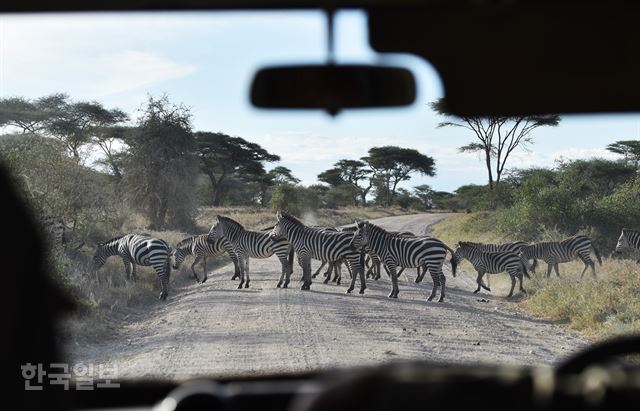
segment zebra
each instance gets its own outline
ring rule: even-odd
[[[204,275],[202,283],[206,282],[208,277],[206,262],[208,257],[217,257],[222,255],[226,252],[233,261],[235,269],[235,273],[239,276],[238,260],[231,244],[223,238],[216,241],[208,241],[208,234],[203,234],[189,237],[179,242],[173,250],[171,256],[173,260],[173,269],[178,269],[186,257],[190,255],[195,256],[195,260],[191,266],[192,273],[197,283],[201,282],[195,271],[195,265],[202,260],[204,263]]]
[[[364,275],[363,254],[350,246],[352,234],[318,229],[306,226],[302,222],[292,215],[278,211],[276,215],[277,221],[270,235],[275,239],[285,238],[290,242],[298,256],[298,262],[303,270],[303,281],[302,290],[309,290],[312,283],[311,272],[311,259],[334,262],[343,259],[348,263],[352,273],[351,284],[346,293],[351,293],[355,287],[356,277],[360,276],[361,287],[359,293],[363,294],[366,288]]]
[[[287,288],[292,270],[293,249],[289,243],[285,239],[273,240],[270,235],[270,231],[262,232],[246,230],[241,224],[231,218],[218,215],[216,218],[216,222],[211,228],[208,234],[208,240],[214,242],[223,238],[227,240],[232,246],[238,260],[238,264],[240,271],[240,283],[237,288],[249,288],[250,279],[247,264],[248,258],[268,258],[276,254],[281,263],[282,269],[281,275],[277,287]],[[286,281],[282,282],[286,274]]]
[[[378,256],[370,249],[365,249],[367,255],[365,260],[366,278],[371,278],[375,280],[379,280],[381,275],[381,268],[383,267],[390,278],[390,273],[386,266],[383,266]],[[414,233],[406,231],[387,231],[392,235],[405,238],[416,237]],[[340,231],[353,233],[357,230],[357,226],[348,226],[340,229]],[[397,277],[401,275],[405,268],[403,266],[397,274]],[[417,268],[418,278],[420,275],[420,267]]]
[[[509,251],[514,253],[519,254],[522,248],[529,245],[529,244],[523,241],[516,241],[498,244],[488,243],[466,242],[464,243],[475,248],[483,252],[494,252]],[[528,260],[522,256],[521,257],[525,266],[530,269],[528,264]],[[489,278],[487,278],[487,284],[489,284]]]
[[[166,300],[168,293],[168,286],[171,270],[170,255],[172,250],[170,246],[163,240],[145,235],[133,234],[129,234],[113,238],[105,242],[97,244],[95,253],[93,259],[93,267],[95,271],[99,270],[105,263],[108,257],[118,255],[122,258],[128,279],[131,276],[134,282],[136,281],[136,264],[143,266],[152,266],[157,274],[161,287],[160,299]]]
[[[599,252],[589,237],[582,235],[577,235],[560,241],[550,242],[542,242],[523,247],[521,250],[521,254],[527,261],[533,259],[533,263],[529,268],[533,273],[537,266],[537,259],[542,259],[548,264],[547,277],[548,279],[551,273],[551,269],[554,268],[556,274],[559,278],[558,264],[571,261],[578,258],[585,264],[580,278],[583,278],[585,272],[590,266],[594,278],[596,277],[595,264],[590,255],[590,251],[592,248],[600,265],[602,265],[602,260]]]
[[[465,257],[474,267],[477,272],[477,288],[474,293],[480,292],[481,287],[491,292],[490,288],[483,283],[483,276],[486,274],[494,274],[507,271],[511,278],[511,289],[507,297],[511,297],[515,288],[516,278],[519,279],[520,291],[526,293],[523,284],[523,274],[530,278],[527,271],[526,264],[518,253],[509,250],[490,252],[484,251],[476,245],[478,243],[463,242],[459,242],[455,252],[452,257],[452,264],[454,259],[456,263],[455,267]]]
[[[632,230],[623,227],[614,251],[615,255],[621,253],[623,249],[629,248],[640,249],[640,231]],[[640,264],[640,258],[635,262]]]
[[[438,287],[441,286],[440,302],[444,301],[446,280],[442,268],[448,251],[453,255],[453,250],[436,238],[430,237],[404,238],[396,236],[377,226],[367,221],[363,222],[356,222],[357,228],[353,235],[351,244],[355,248],[369,248],[380,258],[390,272],[393,288],[388,298],[397,298],[399,293],[396,271],[397,267],[419,267],[424,266],[430,273],[433,280],[433,289],[427,301],[431,301],[435,297]],[[455,262],[452,258],[453,273],[455,271]]]

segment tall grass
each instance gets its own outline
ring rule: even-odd
[[[561,277],[557,278],[553,269],[550,278],[546,278],[547,264],[540,260],[535,274],[530,272],[532,279],[525,279],[524,285],[528,293],[522,298],[512,300],[527,311],[536,316],[559,322],[589,338],[597,339],[615,335],[640,332],[640,266],[633,260],[623,260],[604,258],[602,266],[596,265],[597,278],[593,280],[590,268],[580,280],[580,274],[584,266],[579,260],[559,265]],[[481,212],[479,213],[454,215],[434,225],[434,234],[452,247],[459,241],[472,241],[489,243],[519,240],[530,241],[557,241],[569,236],[554,227],[539,226],[536,232],[536,238],[515,238],[500,231],[500,212]],[[494,295],[506,294],[510,286],[510,280],[507,274],[491,275],[491,287]],[[474,268],[466,262],[462,267],[468,271]],[[608,250],[599,250],[603,256],[609,255]]]

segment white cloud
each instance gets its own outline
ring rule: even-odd
[[[143,88],[169,80],[187,76],[193,73],[196,69],[195,65],[177,63],[155,53],[141,51],[127,50],[120,52],[98,56],[94,61],[90,60],[85,63],[87,67],[100,67],[99,71],[95,72],[92,83],[91,93],[99,96],[103,96]]]

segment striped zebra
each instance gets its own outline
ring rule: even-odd
[[[483,276],[486,274],[495,274],[503,272],[507,272],[511,278],[511,289],[507,297],[512,297],[516,282],[519,278],[520,291],[526,293],[523,284],[523,274],[530,278],[527,271],[526,264],[518,253],[511,251],[504,251],[486,252],[477,247],[477,243],[463,242],[459,242],[455,252],[452,258],[452,263],[455,259],[456,264],[451,265],[455,267],[463,258],[467,259],[474,267],[477,272],[477,288],[474,293],[479,292],[481,287],[491,292],[490,288],[483,283]],[[453,271],[455,277],[455,268]]]
[[[263,232],[246,230],[241,224],[231,218],[220,216],[216,216],[216,222],[211,228],[208,234],[208,240],[214,242],[225,238],[232,246],[238,260],[238,265],[240,272],[240,282],[238,289],[249,287],[250,280],[248,268],[247,264],[248,258],[268,258],[275,254],[281,262],[282,269],[280,279],[277,286],[287,288],[289,283],[289,278],[292,271],[293,248],[285,239],[273,240],[269,231]],[[286,274],[286,281],[282,282]]]
[[[513,241],[515,242],[499,243],[501,244],[488,243],[466,242],[465,243],[483,252],[494,252],[509,251],[514,253],[519,254],[522,248],[529,245],[528,243],[521,241]],[[530,267],[527,260],[522,255],[521,257],[525,266],[526,267]],[[487,284],[489,284],[489,278],[487,278]]]
[[[208,234],[203,234],[189,237],[179,242],[173,250],[171,256],[173,260],[173,269],[178,269],[187,256],[193,255],[195,259],[191,267],[193,275],[197,283],[201,282],[195,270],[195,265],[202,260],[204,264],[204,275],[202,283],[206,282],[208,278],[207,267],[206,265],[208,257],[218,257],[222,255],[226,252],[234,263],[235,270],[235,274],[240,275],[240,271],[238,265],[238,260],[231,244],[223,238],[216,241],[208,241]]]
[[[97,245],[95,254],[93,258],[93,266],[96,271],[100,269],[105,263],[108,257],[118,255],[122,258],[124,264],[127,277],[132,277],[134,282],[136,281],[136,265],[147,266],[152,266],[157,274],[161,287],[160,299],[165,300],[168,295],[168,286],[171,269],[170,257],[171,251],[171,247],[163,240],[145,235],[133,234],[123,235],[112,239]]]
[[[615,248],[614,253],[618,254],[622,252],[623,249],[629,248],[640,249],[640,231],[632,230],[625,228],[623,228]],[[635,262],[640,263],[640,258]]]
[[[602,265],[602,260],[599,252],[588,237],[583,235],[577,235],[560,241],[550,242],[542,242],[523,247],[520,254],[528,261],[534,259],[533,264],[528,268],[534,272],[537,266],[537,259],[541,259],[548,264],[547,277],[549,279],[552,267],[559,278],[558,264],[571,261],[579,258],[584,264],[584,268],[581,274],[581,279],[589,266],[591,268],[594,279],[596,277],[595,266],[590,254],[592,248],[600,265]]]
[[[396,236],[377,226],[366,221],[356,223],[358,227],[352,238],[352,246],[356,248],[369,248],[380,258],[390,272],[393,286],[389,298],[397,298],[399,293],[396,270],[399,267],[411,267],[415,268],[425,266],[430,273],[433,280],[433,289],[428,301],[432,300],[436,294],[437,290],[441,285],[440,302],[444,300],[446,280],[442,268],[448,250],[453,256],[453,250],[436,238],[428,237],[405,238]]]
[[[361,283],[360,294],[364,293],[366,286],[364,275],[363,257],[361,253],[350,246],[352,233],[335,232],[308,227],[295,217],[289,214],[278,211],[276,215],[277,221],[271,233],[272,238],[277,239],[285,238],[289,241],[297,254],[299,264],[303,270],[303,281],[302,290],[309,290],[312,283],[311,270],[311,259],[334,262],[344,259],[348,264],[352,273],[351,284],[346,293],[350,293],[355,287],[356,278],[359,274]]]

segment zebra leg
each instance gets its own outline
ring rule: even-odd
[[[245,257],[245,271],[246,281],[244,285],[244,288],[249,288],[250,279],[249,274],[249,257]]]
[[[485,273],[484,271],[477,271],[477,280],[476,278],[477,285],[477,289],[473,292],[474,294],[479,292],[481,288],[483,288],[488,291],[492,291],[489,287],[485,285],[483,281],[483,277]]]
[[[245,266],[246,268],[245,261],[245,256],[239,253],[238,256],[239,265],[240,269],[240,282],[237,288],[238,289],[242,289],[244,285],[245,279]]]
[[[333,280],[331,281],[336,283],[336,285],[340,285],[341,281],[341,273],[343,262],[341,261],[334,265],[333,276]]]
[[[402,274],[405,269],[405,267],[401,267],[399,271],[398,271],[396,275],[397,275],[398,278],[401,274]]]
[[[126,278],[129,279],[131,278],[131,269],[129,263],[129,262],[127,259],[123,258],[123,263],[125,268]]]
[[[549,278],[550,278],[551,271],[553,266],[554,266],[554,264],[548,263],[548,268],[546,277]],[[560,275],[558,274],[557,274],[558,276]]]
[[[390,272],[392,283],[392,290],[388,297],[391,298],[398,298],[399,290],[398,285],[398,281],[396,271],[396,267],[394,262],[387,262],[387,266]]]
[[[427,299],[427,301],[432,301],[436,294],[439,286],[440,284],[440,278],[437,272],[432,271],[432,269],[429,269],[430,274],[432,278],[433,285],[432,286],[432,290],[430,295]]]
[[[521,292],[526,294],[527,293],[523,286],[523,279],[524,275],[522,271],[520,270],[518,271],[518,275],[520,286],[520,290]]]
[[[331,279],[331,275],[335,265],[337,264],[333,262],[329,262],[328,264],[328,268],[327,270],[324,274],[325,279],[323,281],[324,284],[328,284],[328,283]]]
[[[194,261],[192,265],[191,264],[191,269],[194,277],[196,281],[196,283],[200,283],[200,281],[196,273],[195,268],[196,264],[201,260],[200,256],[197,256]],[[206,268],[205,270],[205,276],[206,274]]]
[[[136,266],[135,262],[132,261],[131,263],[132,269],[132,278],[134,283],[137,282]]]
[[[554,270],[558,278],[560,277],[559,270],[559,263],[555,263],[557,264],[554,264]]]
[[[366,281],[364,273],[364,266],[361,262],[365,259],[361,256],[357,267],[360,278],[361,286],[359,292],[359,294],[364,294],[364,293],[366,289]],[[355,278],[357,273],[353,273],[351,277]]]
[[[303,283],[300,290],[309,290],[312,283],[311,272],[311,257],[305,253],[298,253],[298,262],[301,267],[303,271],[302,278]]]
[[[207,265],[207,258],[205,255],[204,260],[204,274],[203,278],[202,283],[205,283],[206,282],[208,278]]]
[[[326,261],[322,261],[320,266],[317,270],[312,276],[312,278],[316,278],[317,276],[325,265],[326,265],[327,262]]]
[[[154,269],[157,273],[161,288],[161,292],[159,298],[160,300],[166,300],[168,296],[168,288],[169,280],[171,269],[170,261],[168,258],[163,264],[154,266]]]
[[[514,273],[509,273],[511,280],[511,288],[507,298],[512,297],[516,282],[516,274]]]
[[[441,291],[439,302],[443,302],[445,297],[446,279],[446,278],[444,274],[441,269],[440,269],[438,273],[439,281],[440,281]]]

